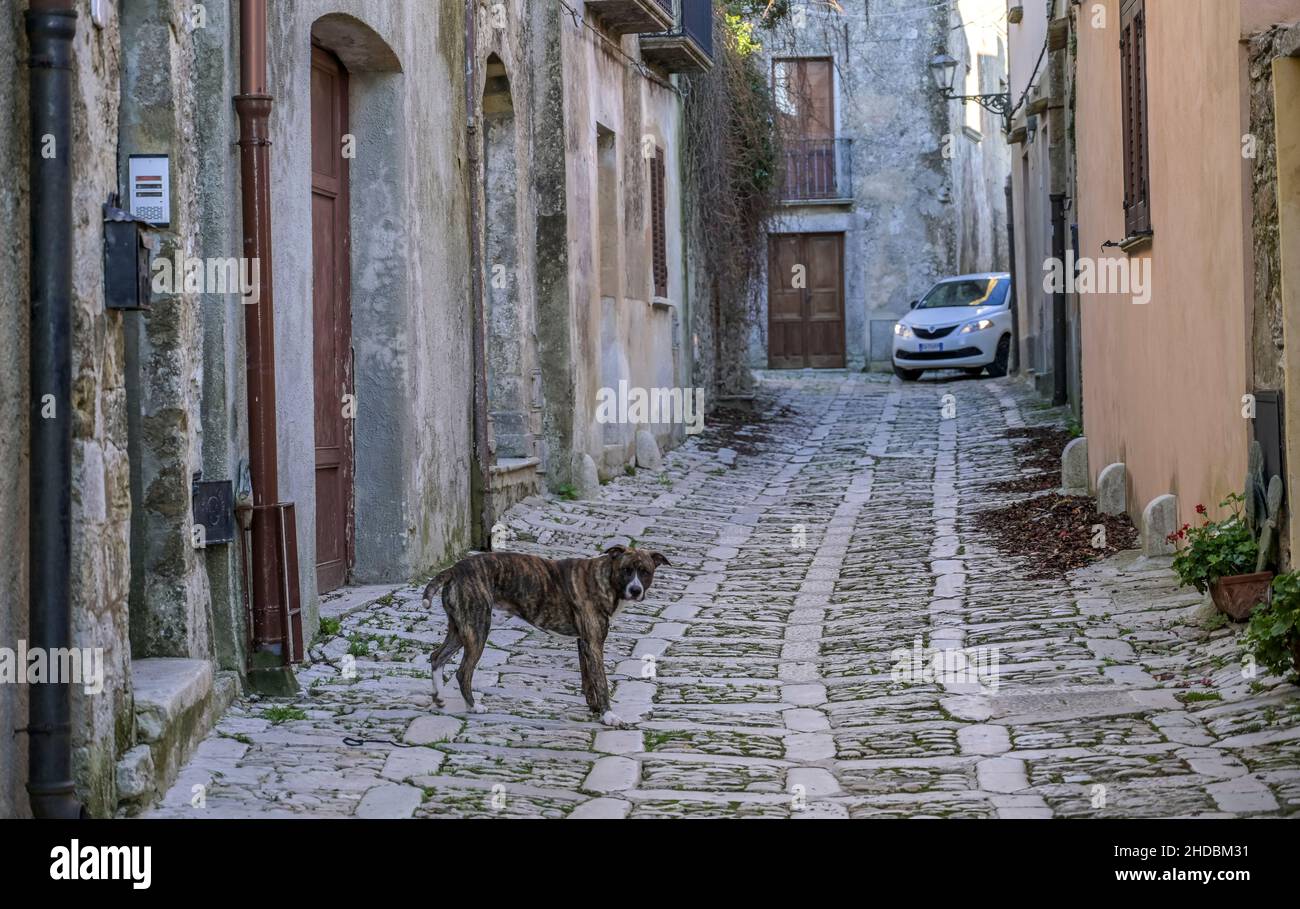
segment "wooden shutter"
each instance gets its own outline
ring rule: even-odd
[[[665,194],[665,163],[663,150],[656,146],[654,155],[651,159],[651,218],[654,296],[664,298],[668,297],[668,271],[665,210],[666,205]]]
[[[1126,233],[1130,236],[1150,230],[1148,130],[1147,101],[1145,0],[1125,0],[1121,14],[1121,46],[1124,166],[1124,204]]]

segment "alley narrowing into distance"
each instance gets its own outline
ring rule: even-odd
[[[1283,815],[1300,810],[1300,707],[1285,691],[1243,679],[1230,628],[1209,633],[1190,619],[1199,596],[1177,588],[1167,562],[1125,554],[1060,580],[1032,580],[1025,565],[987,546],[973,525],[972,513],[1008,498],[987,488],[1018,473],[1007,431],[1046,418],[1008,383],[969,381],[904,385],[878,376],[768,373],[752,418],[724,420],[667,457],[662,476],[645,471],[610,482],[596,501],[530,498],[507,514],[508,548],[552,557],[591,556],[612,542],[633,540],[670,556],[645,602],[627,604],[606,645],[616,711],[636,726],[616,731],[592,721],[580,694],[574,645],[498,615],[475,681],[488,713],[466,717],[453,699],[444,714],[431,708],[428,652],[442,639],[445,616],[422,609],[418,581],[343,614],[341,632],[317,645],[295,701],[240,701],[201,747],[152,816],[961,816],[965,817]],[[896,679],[897,654],[919,641],[926,648],[997,648],[998,687]],[[1219,698],[1186,698],[1192,684]],[[947,393],[957,401],[951,420],[941,406]]]

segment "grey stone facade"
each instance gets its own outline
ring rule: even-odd
[[[1001,2],[920,5],[906,0],[885,0],[869,4],[805,4],[802,11],[770,32],[759,32],[768,71],[773,59],[830,58],[833,63],[833,104],[835,137],[850,142],[837,153],[851,159],[851,187],[844,199],[786,204],[769,233],[843,233],[846,366],[851,369],[890,368],[893,323],[939,278],[968,272],[1002,270],[1008,266],[1004,184],[1009,161],[999,119],[974,105],[947,101],[936,90],[929,64],[935,55],[946,52],[959,60],[957,93],[999,92],[1007,74],[1004,41],[997,32]],[[753,367],[768,365],[766,304],[758,315],[748,354]],[[962,13],[970,6],[980,6],[980,19],[965,20]],[[968,86],[962,75],[967,69],[973,74]],[[990,40],[995,52],[981,53]]]
[[[593,463],[606,480],[648,453],[680,444],[684,428],[672,422],[606,424],[596,418],[597,394],[605,387],[681,388],[692,368],[683,333],[691,312],[683,265],[678,137],[681,98],[670,72],[639,68],[637,35],[616,36],[578,3],[576,22],[560,4],[474,0],[476,107],[466,111],[466,3],[307,0],[269,6],[270,170],[280,499],[295,503],[304,640],[311,641],[319,626],[313,348],[312,45],[332,52],[349,74],[351,350],[354,377],[354,554],[349,583],[402,582],[427,575],[474,544],[473,272],[482,268],[492,487],[498,511],[546,486],[563,489]],[[104,312],[102,202],[126,187],[131,154],[169,155],[172,222],[160,232],[162,258],[225,259],[242,255],[239,137],[239,5],[140,0],[106,4],[103,26],[92,21],[87,0],[78,4],[75,147],[73,586],[74,645],[105,650],[105,694],[73,696],[78,794],[96,816],[135,811],[165,786],[242,684],[248,663],[241,563],[237,545],[195,546],[192,481],[237,481],[249,454],[245,309],[238,293],[181,284],[154,293],[150,312]],[[8,6],[0,30],[0,164],[7,179],[0,207],[14,230],[0,255],[0,311],[16,329],[0,339],[2,407],[0,504],[7,567],[0,569],[0,646],[13,647],[26,634],[28,321],[26,42],[21,12]],[[652,292],[648,140],[664,155],[669,294]],[[0,735],[0,816],[26,815],[26,738]],[[28,721],[23,687],[0,684],[0,727],[17,730]],[[473,261],[471,195],[477,196],[482,260]],[[612,136],[608,186],[598,136]],[[613,207],[596,205],[607,187]]]

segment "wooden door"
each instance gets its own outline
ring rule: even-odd
[[[769,241],[769,365],[773,368],[843,368],[845,363],[843,276],[843,233],[771,235]]]
[[[313,340],[316,499],[315,520],[318,591],[325,592],[345,584],[353,559],[353,459],[352,414],[354,410],[350,311],[348,161],[343,155],[342,138],[348,131],[348,73],[333,54],[313,46],[311,84],[312,134]]]

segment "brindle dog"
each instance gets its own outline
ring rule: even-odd
[[[610,710],[608,685],[603,660],[603,649],[610,623],[626,600],[643,601],[657,567],[670,564],[659,552],[630,549],[615,545],[596,558],[554,561],[521,553],[493,552],[471,555],[435,576],[424,591],[424,602],[431,606],[434,591],[445,586],[442,601],[449,623],[446,639],[432,657],[435,705],[443,707],[443,667],[462,647],[465,652],[456,675],[468,710],[479,714],[485,709],[475,702],[471,686],[473,674],[486,644],[494,606],[541,629],[577,640],[583,693],[589,707],[606,725],[621,726],[624,722]]]

